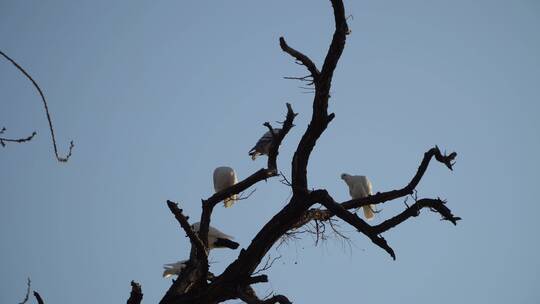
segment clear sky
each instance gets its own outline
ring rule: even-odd
[[[44,111],[34,88],[9,62],[0,59],[0,127],[7,127],[9,136],[25,136],[35,130],[39,133],[33,142],[0,148],[0,303],[17,303],[23,298],[28,275],[47,303],[122,303],[128,298],[131,279],[142,283],[145,303],[157,303],[171,282],[161,278],[162,264],[187,258],[190,244],[165,205],[167,198],[178,202],[194,220],[200,216],[200,199],[212,195],[212,170],[219,165],[233,166],[241,179],[265,165],[264,159],[253,162],[246,153],[265,130],[262,122],[283,120],[287,100],[300,115],[282,147],[278,165],[288,175],[292,153],[309,120],[312,95],[297,87],[301,84],[281,77],[305,75],[305,70],[279,49],[278,38],[283,34],[291,46],[306,52],[320,67],[334,30],[330,1],[32,1],[0,0],[0,49],[15,58],[36,78],[48,98],[61,151],[66,151],[71,138],[76,142],[73,158],[65,165],[54,161]],[[417,189],[420,197],[442,197],[462,220],[456,228],[428,211],[384,235],[397,253],[396,262],[349,226],[342,228],[353,241],[350,247],[335,239],[315,247],[311,238],[271,251],[272,256],[283,256],[268,273],[271,282],[256,287],[261,296],[271,291],[285,294],[296,303],[540,303],[540,259],[538,173],[540,166],[540,5],[538,1],[376,1],[344,1],[352,32],[334,78],[330,108],[337,116],[318,143],[308,168],[310,188],[326,187],[338,202],[348,199],[347,187],[339,177],[342,172],[369,175],[377,192],[403,187],[411,179],[425,151],[437,144],[443,150],[459,152],[454,173],[434,161]],[[255,194],[230,209],[219,208],[214,212],[213,225],[234,237],[244,248],[265,222],[284,205],[291,192],[276,179],[257,184]],[[213,272],[218,273],[237,256],[239,251],[215,250],[211,256]],[[404,209],[401,199],[383,205],[377,222]]]

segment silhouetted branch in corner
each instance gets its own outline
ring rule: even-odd
[[[37,83],[24,68],[22,68],[19,64],[6,54],[0,50],[0,54],[10,62],[30,80],[35,88],[36,88],[38,92],[41,97],[44,107],[49,126],[49,128],[52,140],[54,152],[56,159],[60,162],[67,162],[71,156],[74,145],[73,141],[70,142],[69,150],[66,156],[62,157],[59,155],[51,116],[49,111],[47,102],[43,92]],[[18,142],[25,142],[30,140],[34,135],[35,137],[36,131],[31,136],[21,141],[15,141]],[[14,141],[12,140],[3,140],[6,141]]]
[[[127,301],[127,304],[140,304],[142,300],[143,297],[142,288],[140,284],[134,281],[131,281],[131,285],[132,289],[130,293],[130,296]]]

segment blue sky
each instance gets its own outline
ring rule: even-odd
[[[70,138],[76,142],[73,158],[65,165],[54,161],[45,117],[38,96],[29,82],[8,61],[0,60],[0,127],[5,126],[10,136],[25,136],[35,130],[39,133],[32,142],[0,148],[0,243],[0,303],[14,303],[22,300],[28,275],[48,303],[109,303],[126,301],[131,279],[142,283],[146,303],[157,302],[171,283],[161,278],[162,264],[187,258],[190,244],[165,206],[166,199],[176,200],[194,220],[200,215],[200,199],[212,195],[211,171],[221,165],[233,166],[242,179],[264,165],[263,159],[253,162],[246,153],[265,130],[261,123],[284,119],[286,101],[300,114],[281,150],[279,166],[288,175],[292,153],[309,120],[312,95],[297,87],[301,84],[281,77],[305,75],[305,70],[279,49],[278,38],[283,35],[290,45],[308,54],[320,67],[334,30],[330,1],[152,1],[1,1],[0,6],[0,49],[25,66],[46,92],[61,151],[66,151]],[[434,145],[459,153],[454,173],[434,162],[417,189],[420,197],[442,197],[462,220],[456,228],[428,211],[384,235],[397,253],[396,262],[347,225],[342,228],[352,239],[351,248],[336,239],[314,248],[311,237],[270,252],[283,256],[269,272],[270,283],[256,287],[261,296],[271,291],[285,294],[295,303],[309,303],[365,301],[371,303],[532,303],[540,301],[540,247],[537,192],[540,146],[540,4],[536,1],[345,1],[351,33],[334,78],[330,108],[337,116],[317,145],[308,169],[310,188],[325,187],[339,202],[348,199],[347,188],[339,176],[343,172],[370,176],[376,192],[400,188],[412,178],[424,152]],[[267,220],[284,205],[291,192],[275,179],[257,184],[254,195],[230,209],[218,208],[213,217],[214,226],[233,236],[244,248]],[[219,273],[239,252],[215,249],[211,256],[213,272]],[[384,205],[377,222],[404,209],[401,199]]]

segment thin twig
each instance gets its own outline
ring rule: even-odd
[[[5,142],[23,143],[27,142],[31,140],[35,137],[37,133],[34,131],[31,135],[25,138],[12,139],[1,137],[0,138],[0,144],[3,148],[4,147],[6,146]],[[4,131],[7,129],[3,128],[2,131]],[[1,135],[3,132],[0,133]]]
[[[16,62],[6,54],[0,50],[0,54],[9,61],[30,80],[34,86],[37,90],[42,99],[49,126],[50,131],[53,144],[54,151],[56,158],[59,162],[67,162],[69,158],[70,158],[72,154],[72,150],[74,146],[74,142],[70,141],[69,151],[65,157],[59,156],[55,135],[54,128],[53,129],[52,119],[49,111],[47,102],[43,92],[37,83],[29,74],[29,73]]]
[[[24,304],[28,301],[31,287],[31,281],[29,277],[27,279],[27,290],[25,296],[25,297],[22,302],[18,303],[20,304]]]

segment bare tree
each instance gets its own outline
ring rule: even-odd
[[[414,195],[415,202],[400,213],[376,225],[372,226],[356,215],[355,210],[363,206],[381,204],[413,194],[433,158],[451,170],[457,153],[443,154],[438,147],[434,147],[425,152],[418,169],[411,180],[403,188],[375,194],[361,199],[354,199],[339,203],[324,189],[309,190],[307,169],[311,153],[315,147],[318,139],[335,117],[334,113],[328,113],[329,96],[333,74],[345,46],[346,37],[350,33],[342,0],[330,0],[333,8],[335,24],[335,30],[321,70],[315,64],[308,56],[289,46],[283,37],[279,38],[280,48],[308,70],[309,76],[290,78],[306,82],[314,92],[312,115],[311,120],[298,144],[292,160],[292,172],[290,180],[283,176],[285,181],[292,189],[292,195],[288,203],[265,224],[252,240],[248,247],[240,250],[238,257],[228,265],[220,275],[214,275],[209,271],[208,252],[208,232],[213,210],[220,202],[234,194],[239,194],[259,182],[280,175],[277,164],[277,159],[280,145],[292,127],[296,114],[290,104],[286,104],[287,112],[280,131],[276,132],[269,122],[264,124],[272,134],[273,139],[268,157],[267,168],[260,169],[242,181],[203,200],[199,232],[195,232],[188,221],[189,219],[175,202],[167,201],[167,205],[191,242],[190,258],[181,272],[161,300],[161,304],[185,304],[218,303],[233,299],[239,299],[246,303],[253,304],[292,303],[285,295],[275,295],[266,299],[259,299],[251,285],[268,281],[268,276],[260,273],[268,268],[271,262],[263,260],[269,250],[283,238],[314,222],[317,236],[322,232],[318,229],[327,223],[333,227],[336,218],[352,226],[395,259],[395,252],[383,237],[383,233],[418,215],[423,208],[440,214],[444,220],[449,221],[455,225],[460,218],[453,215],[445,201],[439,198],[418,198]],[[143,296],[141,286],[131,281],[132,291],[127,303],[133,304],[141,303]],[[35,297],[42,303],[38,293]],[[262,262],[262,269],[256,271]]]
[[[306,67],[310,75],[302,77],[286,77],[306,82],[314,92],[312,118],[297,147],[292,160],[292,175],[289,183],[292,188],[292,196],[287,204],[265,224],[253,239],[247,248],[241,249],[238,257],[220,274],[216,276],[209,272],[207,235],[213,209],[220,202],[231,195],[240,193],[258,182],[278,175],[277,158],[280,145],[293,125],[295,114],[290,104],[287,104],[287,114],[281,132],[276,132],[268,122],[264,124],[270,131],[273,137],[273,142],[269,154],[267,168],[259,170],[233,186],[217,193],[202,201],[201,225],[198,234],[193,231],[188,220],[176,203],[168,201],[168,206],[189,238],[192,247],[189,262],[161,300],[160,304],[185,303],[217,303],[232,299],[239,299],[247,303],[291,303],[288,298],[282,295],[276,295],[264,301],[258,298],[250,285],[268,281],[268,277],[254,272],[274,244],[291,233],[312,222],[316,222],[316,227],[326,222],[331,225],[336,217],[352,226],[395,259],[395,253],[381,234],[397,226],[408,219],[419,215],[421,209],[425,208],[440,214],[444,220],[450,221],[455,225],[460,218],[455,217],[442,199],[425,198],[419,199],[414,195],[415,202],[400,213],[377,225],[371,226],[351,211],[363,206],[383,203],[413,194],[433,158],[452,170],[453,162],[457,154],[454,152],[448,155],[442,153],[437,146],[426,152],[415,175],[409,183],[403,188],[377,194],[360,199],[337,203],[325,189],[309,190],[307,170],[309,159],[318,139],[335,117],[334,113],[328,113],[328,100],[333,74],[344,48],[349,29],[342,0],[331,0],[335,22],[335,31],[321,70],[315,64],[308,56],[289,46],[282,36],[279,41],[282,50],[293,57],[296,62]],[[314,208],[316,204],[321,204],[323,208]],[[321,232],[317,228],[317,236]]]

